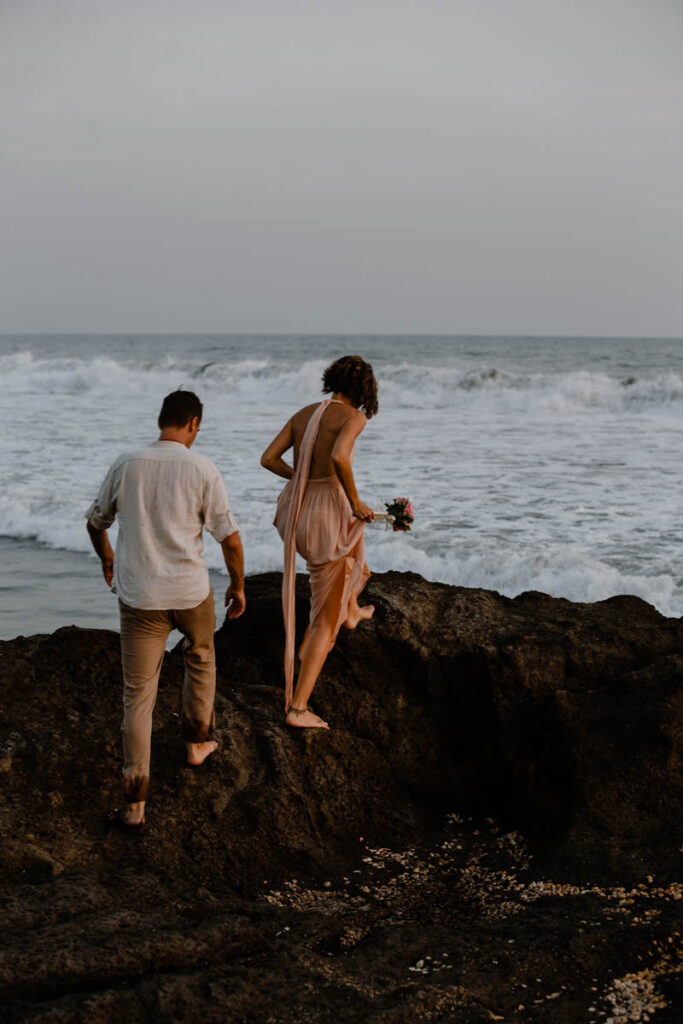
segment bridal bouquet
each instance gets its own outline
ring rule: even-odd
[[[388,529],[390,524],[394,532],[403,532],[410,531],[411,525],[414,521],[414,511],[410,499],[401,497],[397,497],[391,502],[385,503],[386,512],[376,512],[376,520],[384,520]]]

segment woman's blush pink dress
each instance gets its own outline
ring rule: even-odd
[[[286,635],[284,667],[285,675],[285,708],[291,704],[293,688],[295,628],[295,555],[297,551],[305,560],[310,577],[311,601],[309,624],[302,645],[302,651],[311,628],[319,621],[327,622],[331,631],[330,647],[334,645],[339,629],[347,618],[350,599],[361,592],[370,575],[365,559],[364,536],[365,523],[353,516],[348,500],[336,475],[318,479],[309,479],[310,463],[322,416],[334,399],[328,399],[318,406],[308,423],[301,443],[296,470],[280,494],[274,523],[284,543],[284,568],[282,592],[283,615]]]

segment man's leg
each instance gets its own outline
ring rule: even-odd
[[[206,599],[195,608],[176,610],[172,614],[176,625],[185,636],[183,647],[185,670],[183,697],[182,735],[188,747],[188,763],[196,765],[202,763],[218,746],[212,738],[215,723],[214,708],[216,673],[214,645],[214,636],[216,621],[213,591],[211,589]]]
[[[122,726],[124,763],[123,770],[125,799],[129,805],[125,821],[129,824],[137,824],[144,816],[144,804],[148,794],[151,746],[152,716],[157,694],[158,682],[168,635],[173,627],[170,614],[162,610],[147,611],[133,608],[119,601],[121,625],[121,643],[124,690],[123,698],[124,710]]]

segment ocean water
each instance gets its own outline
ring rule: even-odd
[[[683,532],[681,528],[681,452],[683,437],[683,340],[619,339],[345,336],[195,336],[5,336],[0,339],[0,403],[4,424],[0,482],[0,637],[28,634],[70,623],[117,627],[115,601],[105,588],[85,530],[84,514],[111,462],[120,452],[146,444],[157,436],[156,419],[163,395],[180,386],[197,391],[206,409],[197,448],[220,466],[244,542],[248,573],[281,568],[281,543],[271,523],[281,481],[259,466],[260,453],[294,410],[320,397],[320,373],[333,358],[355,351],[373,363],[380,390],[380,410],[356,443],[355,472],[361,498],[378,509],[397,495],[411,497],[417,513],[412,533],[395,535],[376,525],[365,532],[370,569],[413,570],[432,580],[493,589],[512,596],[530,588],[579,601],[595,601],[620,593],[638,594],[667,615],[683,615]],[[220,548],[207,536],[205,553],[216,585],[222,588]]]

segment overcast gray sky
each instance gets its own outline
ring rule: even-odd
[[[0,0],[0,202],[1,206],[0,331],[401,332],[683,335],[683,0],[108,0]]]

